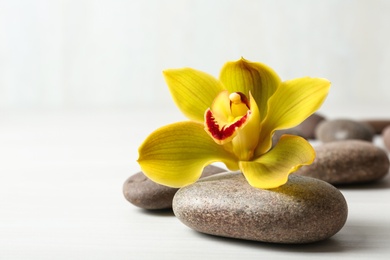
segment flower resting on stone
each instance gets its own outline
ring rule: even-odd
[[[139,149],[139,163],[144,174],[157,183],[172,187],[181,187],[196,182],[200,177],[204,167],[215,162],[222,162],[232,171],[240,170],[252,187],[267,189],[279,187],[287,182],[289,174],[303,165],[311,164],[315,157],[315,152],[311,145],[303,138],[291,135],[283,135],[276,145],[272,146],[272,136],[276,130],[290,128],[299,124],[319,108],[327,96],[331,84],[327,79],[305,77],[284,81],[269,67],[261,63],[251,62],[241,58],[240,60],[226,63],[220,73],[219,79],[200,71],[189,68],[164,70],[165,79],[175,103],[189,120],[175,123],[159,128],[148,136]]]

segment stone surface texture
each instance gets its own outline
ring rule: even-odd
[[[316,153],[316,158],[312,164],[301,168],[292,174],[317,178],[332,184],[342,184],[365,183],[378,180],[384,177],[389,172],[389,159],[387,153],[382,149],[369,142],[358,140],[347,140],[345,141],[340,141],[323,144],[315,147]]]
[[[352,120],[344,119],[338,119],[334,120],[325,120],[320,123],[315,130],[315,134],[318,139],[323,142],[330,142],[344,140],[352,140],[350,139],[361,140],[372,141],[375,134],[375,130],[368,124]]]
[[[155,183],[143,174],[143,172],[138,172],[130,177],[124,182],[123,187],[123,193],[126,199],[131,203],[136,206],[141,208],[153,210],[162,209],[168,209],[172,207],[172,200],[174,196],[178,189],[169,187]],[[204,168],[201,178],[213,175],[214,174],[226,171],[225,169],[211,165]]]
[[[317,179],[299,176],[291,176],[287,184],[275,189],[265,190],[251,187],[240,172],[216,174],[191,185],[181,188],[176,194],[173,201],[173,210],[178,219],[194,230],[204,233],[218,236],[266,242],[291,244],[308,243],[324,240],[334,235],[342,228],[346,221],[348,212],[346,201],[340,191],[329,184]]]

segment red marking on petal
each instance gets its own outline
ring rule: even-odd
[[[207,130],[215,140],[221,141],[225,140],[230,137],[233,136],[237,128],[243,126],[247,119],[249,114],[250,114],[250,111],[238,120],[231,124],[220,127],[218,123],[215,119],[210,109],[209,108],[206,112],[205,117],[205,124],[207,128]]]

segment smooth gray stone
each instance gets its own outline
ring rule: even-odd
[[[390,126],[390,119],[367,119],[365,120],[361,120],[361,122],[369,125],[373,128],[376,134],[381,134],[384,129],[388,126]]]
[[[278,188],[269,190],[253,188],[248,183],[243,175],[239,171],[219,174],[205,178],[191,185],[181,188],[175,195],[173,201],[173,208],[175,216],[186,225],[199,232],[218,236],[275,243],[309,243],[324,240],[336,234],[345,224],[348,213],[347,204],[341,192],[331,185],[318,179],[290,175],[288,183]]]
[[[340,141],[323,144],[315,147],[316,154],[316,158],[312,164],[307,166],[302,167],[293,174],[317,178],[332,184],[342,184],[365,183],[378,180],[384,177],[389,172],[389,159],[387,153],[382,149],[369,142],[358,140],[348,140],[344,141]]]
[[[361,140],[372,141],[375,135],[375,131],[370,125],[365,123],[352,120],[343,119],[339,119],[335,120],[327,120],[320,122],[315,131],[316,138],[325,143],[328,142],[347,140]]]
[[[162,209],[168,209],[172,207],[172,200],[174,196],[178,189],[169,187],[155,183],[144,175],[143,172],[138,172],[130,177],[124,182],[123,187],[123,193],[126,199],[132,204],[141,208],[153,210]],[[227,170],[211,165],[204,168],[201,178],[209,176],[218,173],[226,171]]]

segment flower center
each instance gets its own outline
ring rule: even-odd
[[[241,103],[241,95],[239,93],[235,92],[233,94],[232,92],[229,96],[230,101],[235,104],[237,104]]]
[[[215,141],[219,144],[224,144],[231,141],[236,135],[238,129],[244,126],[247,121],[248,116],[251,112],[249,109],[249,105],[247,97],[243,93],[239,92],[235,92],[230,94],[230,95],[226,92],[219,94],[214,101],[212,107],[207,110],[205,114],[205,129]]]
[[[247,97],[242,93],[240,92],[234,92],[229,95],[230,102],[230,106],[231,114],[234,118],[232,121],[235,121],[235,118],[239,117],[240,117],[246,114],[249,108],[249,105]]]

